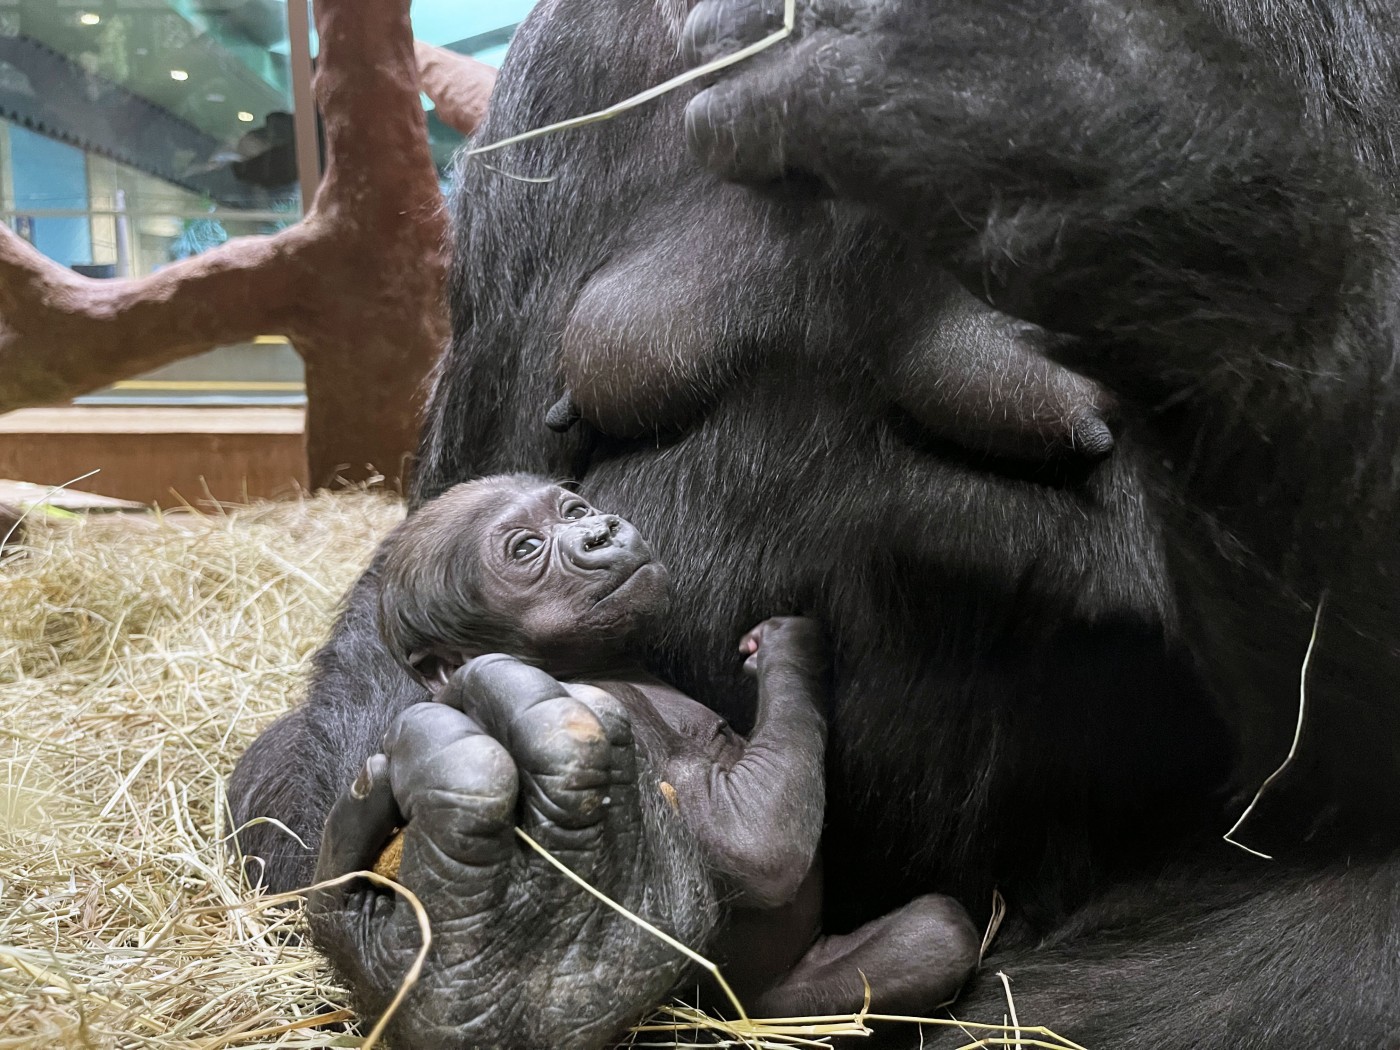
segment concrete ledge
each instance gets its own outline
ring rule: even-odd
[[[85,491],[169,507],[186,501],[196,505],[211,498],[226,502],[281,496],[308,485],[302,407],[216,408],[158,408],[140,407],[70,407],[27,409],[0,416],[0,476],[46,485],[62,484],[97,468],[100,472],[80,484]]]

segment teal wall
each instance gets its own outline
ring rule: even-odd
[[[9,130],[12,175],[16,210],[85,210],[90,208],[86,158],[81,150],[12,124]],[[91,227],[88,218],[48,218],[40,216],[33,219],[33,238],[36,247],[47,256],[67,266],[92,263]]]
[[[498,28],[519,23],[534,5],[534,0],[480,0],[474,3],[464,3],[460,0],[413,0],[412,15],[415,35],[426,42],[442,46],[487,33]],[[478,56],[485,60],[489,57],[484,53]]]

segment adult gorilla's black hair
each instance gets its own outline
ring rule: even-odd
[[[463,165],[457,197],[453,343],[436,379],[413,500],[418,504],[463,479],[504,471],[578,474],[587,497],[635,521],[673,571],[674,613],[651,654],[655,670],[698,699],[744,696],[729,650],[743,626],[793,608],[825,619],[838,646],[828,777],[827,929],[851,928],[925,891],[950,892],[984,915],[998,889],[1011,907],[984,971],[1011,974],[1021,1020],[1060,1028],[1085,1045],[1215,1048],[1388,1044],[1400,1019],[1400,885],[1395,862],[1398,541],[1396,195],[1400,35],[1394,10],[1365,0],[1061,0],[1045,4],[911,0],[846,6],[804,2],[804,32],[853,48],[877,78],[888,63],[932,54],[888,105],[838,109],[839,92],[798,91],[784,112],[755,95],[748,112],[788,121],[784,142],[840,200],[758,195],[701,172],[683,144],[684,91],[640,112]],[[1083,476],[1054,477],[966,455],[924,432],[899,410],[882,369],[895,327],[941,278],[934,258],[1009,311],[1071,336],[1061,353],[1123,398],[1125,417],[1114,456]],[[373,634],[374,569],[353,590],[306,702],[254,743],[229,787],[239,819],[270,813],[314,842],[331,803],[399,710],[419,697]],[[545,0],[517,34],[481,142],[607,105],[678,71],[675,13],[642,0]],[[629,367],[668,367],[700,357],[717,367],[691,378],[687,403],[642,440],[546,430],[574,305],[592,281],[627,264],[645,277],[617,304],[618,325],[638,334]],[[1288,745],[1296,719],[1299,669],[1322,593],[1331,593],[1309,693],[1316,705],[1286,804],[1240,834],[1287,850],[1268,864],[1219,840]],[[260,824],[243,835],[278,888],[305,880],[312,865]],[[967,989],[957,1016],[1001,1018],[1002,987],[984,976]],[[777,86],[808,37],[753,68]],[[870,17],[832,28],[827,7]],[[970,77],[962,92],[943,91],[945,70]],[[1213,703],[1196,680],[1200,666],[1218,693]]]

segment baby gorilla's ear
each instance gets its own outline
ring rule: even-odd
[[[447,684],[457,667],[432,651],[422,650],[410,654],[407,661],[409,668],[423,685],[435,696]]]

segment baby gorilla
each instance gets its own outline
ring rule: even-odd
[[[510,664],[514,703],[525,706],[570,697],[601,713],[622,706],[653,784],[699,844],[708,869],[730,907],[716,951],[731,982],[757,1011],[773,1016],[858,1010],[868,979],[877,1010],[928,1011],[951,997],[977,962],[977,935],[960,906],[945,897],[928,896],[850,935],[820,937],[821,877],[817,854],[823,820],[827,643],[817,623],[797,615],[767,619],[744,635],[738,647],[759,687],[755,725],[746,740],[714,712],[644,671],[634,655],[638,643],[666,611],[669,575],[627,520],[595,510],[579,495],[532,476],[505,474],[457,486],[409,517],[387,540],[381,564],[381,631],[390,649],[439,701],[463,709],[462,678],[485,663]]]

